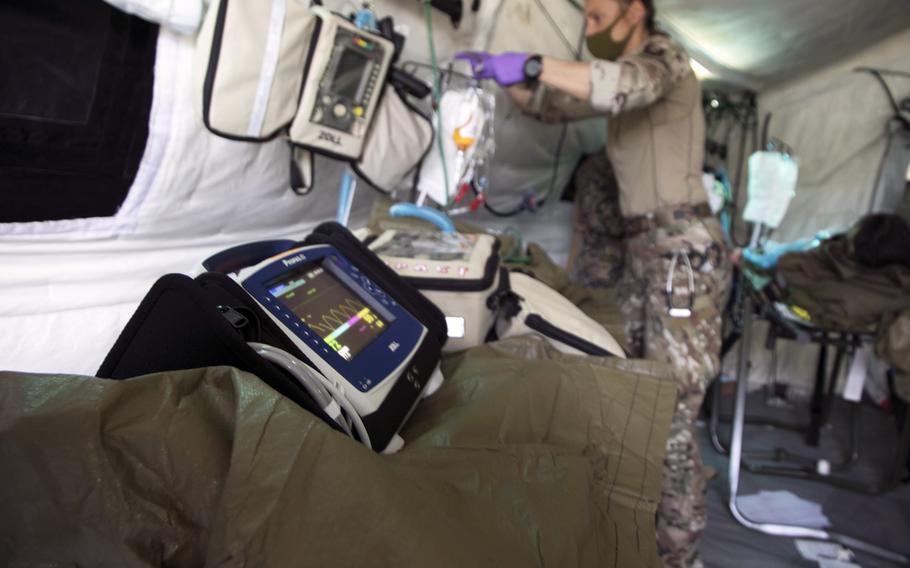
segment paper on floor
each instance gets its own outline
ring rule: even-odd
[[[846,562],[838,560],[826,559],[819,559],[819,568],[863,568],[859,565],[851,562]]]
[[[740,510],[748,517],[757,522],[772,522],[804,526],[816,528],[822,528],[830,526],[830,522],[823,512],[821,505],[801,498],[788,491],[762,491],[757,494],[740,497],[738,501]]]
[[[853,560],[853,553],[839,544],[830,542],[798,539],[795,542],[797,549],[802,557],[808,560],[818,562],[825,568],[849,568],[852,566],[849,562]]]

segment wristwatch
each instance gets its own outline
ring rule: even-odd
[[[526,83],[532,84],[537,82],[542,72],[543,67],[542,60],[542,56],[538,54],[535,54],[528,57],[525,61],[523,67],[523,72]]]

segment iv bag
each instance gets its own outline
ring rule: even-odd
[[[749,158],[748,201],[742,216],[745,220],[754,223],[761,223],[771,228],[777,228],[784,217],[790,202],[795,195],[799,169],[798,162],[789,155],[778,152],[756,152]]]
[[[418,191],[445,207],[458,191],[460,185],[471,179],[478,159],[487,158],[491,151],[492,139],[490,130],[493,123],[490,97],[479,88],[470,87],[448,90],[441,96],[434,122],[439,138],[425,159],[419,176]],[[456,133],[462,142],[471,141],[460,149],[456,142]]]

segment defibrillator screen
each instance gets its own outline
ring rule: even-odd
[[[364,299],[343,283],[320,262],[309,263],[286,272],[265,284],[268,293],[289,309],[343,359],[350,361],[387,329],[391,319],[387,313],[385,318],[379,314],[377,309],[371,308]]]
[[[360,85],[366,78],[369,58],[354,50],[346,48],[343,51],[338,61],[332,83],[331,90],[339,97],[343,97],[351,100],[355,100],[360,90]]]

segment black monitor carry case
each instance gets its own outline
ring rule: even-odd
[[[99,368],[97,377],[120,380],[158,372],[226,365],[254,374],[275,390],[338,430],[337,425],[294,378],[258,354],[247,342],[257,342],[277,347],[305,362],[311,363],[301,351],[236,281],[226,274],[206,272],[194,278],[180,274],[168,274],[158,280],[144,298]],[[345,228],[337,223],[324,223],[303,241],[292,245],[329,244],[357,265],[395,300],[421,322],[428,329],[427,340],[415,359],[424,366],[438,362],[446,336],[445,318],[438,308],[390,269]],[[376,431],[379,450],[395,433],[394,425],[371,424],[371,431]],[[405,381],[398,381],[402,386],[398,397],[393,393],[388,396],[393,404],[406,404]]]
[[[158,280],[144,298],[101,365],[96,376],[110,379],[127,379],[152,373],[226,365],[254,374],[271,387],[329,424],[334,424],[303,388],[290,376],[258,355],[247,343],[252,341],[273,345],[299,358],[303,357],[296,347],[261,310],[239,285],[227,275],[208,272],[194,278],[180,274],[168,274]]]

